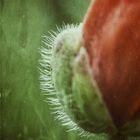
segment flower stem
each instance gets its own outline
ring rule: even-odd
[[[121,134],[114,134],[116,135],[111,135],[109,139],[110,140],[128,140],[128,137]]]

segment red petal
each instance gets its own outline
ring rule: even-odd
[[[108,107],[114,121],[118,125],[122,124],[133,118],[138,111],[140,111],[140,0],[135,1],[129,0],[95,0],[90,9],[87,15],[84,25],[83,31],[83,35],[84,45],[89,55],[91,66],[93,70],[94,77],[101,92],[104,100]]]

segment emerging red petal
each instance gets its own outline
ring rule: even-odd
[[[120,125],[135,117],[134,116],[140,111],[140,1],[138,0],[95,0],[92,5],[89,11],[85,20],[83,31],[83,37],[84,45],[88,53],[94,77],[101,92],[104,100],[111,114],[114,121],[118,125]]]

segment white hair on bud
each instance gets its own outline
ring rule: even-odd
[[[69,25],[63,24],[63,26],[61,27],[56,26],[57,30],[56,32],[52,31],[50,31],[48,36],[43,36],[43,42],[44,46],[42,46],[40,50],[41,54],[40,65],[39,71],[40,70],[40,84],[41,89],[45,96],[45,100],[50,106],[51,111],[52,109],[52,113],[55,117],[55,119],[61,121],[63,126],[65,126],[68,128],[68,132],[71,131],[78,131],[80,136],[87,136],[85,137],[95,136],[95,135],[88,132],[78,126],[67,114],[64,109],[64,108],[57,97],[58,92],[56,91],[53,80],[52,75],[53,68],[52,65],[53,49],[55,45],[56,39],[59,40],[59,36],[61,41],[61,36],[65,33],[77,29],[80,26],[78,25]]]

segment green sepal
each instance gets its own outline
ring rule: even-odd
[[[76,104],[74,105],[77,106],[79,112],[79,116],[81,116],[81,121],[80,118],[76,118],[76,114],[73,115],[80,126],[81,126],[86,130],[91,132],[100,133],[104,132],[111,133],[116,133],[116,129],[113,123],[109,113],[102,99],[102,97],[93,79],[93,76],[90,69],[88,58],[86,54],[86,51],[81,46],[81,49],[76,59],[75,60],[73,68],[73,72],[72,91],[72,97]]]
[[[88,59],[86,55],[81,53],[84,49],[81,44],[80,42],[81,38],[81,30],[78,28],[73,28],[63,32],[57,37],[54,44],[55,46],[53,50],[53,53],[52,68],[54,85],[56,89],[57,97],[59,100],[68,116],[80,127],[89,132],[100,133],[116,133],[116,129],[109,114],[103,101],[101,95],[97,89],[97,87],[93,82],[92,78],[90,74],[90,69]]]

